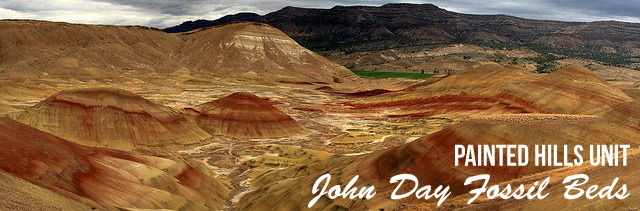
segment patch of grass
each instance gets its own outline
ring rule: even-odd
[[[397,78],[418,79],[425,79],[430,77],[434,75],[434,74],[411,73],[399,72],[379,72],[365,71],[351,70],[353,73],[359,76],[371,77],[380,78]]]

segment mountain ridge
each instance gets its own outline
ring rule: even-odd
[[[266,23],[279,29],[307,48],[314,51],[355,51],[389,49],[399,46],[432,44],[437,43],[454,43],[477,44],[498,48],[513,48],[525,46],[540,52],[548,52],[608,61],[625,59],[640,56],[640,39],[636,35],[640,35],[640,24],[615,21],[570,22],[551,20],[536,20],[501,14],[491,15],[466,14],[448,11],[432,4],[393,4],[378,6],[337,6],[327,9],[304,8],[288,6],[276,11],[257,17],[255,13],[248,15],[248,13],[229,15],[213,21],[199,20],[195,22],[188,22],[164,29],[167,32],[180,32],[189,31],[205,25],[209,26],[234,21],[253,21]],[[423,38],[411,37],[411,29],[420,29],[425,32],[431,31],[443,31],[453,37]],[[565,45],[566,39],[558,40],[557,34],[568,34],[581,41],[579,45]]]

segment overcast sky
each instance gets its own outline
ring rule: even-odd
[[[412,3],[432,3],[447,10],[464,13],[479,14],[505,14],[528,18],[551,20],[577,21],[615,20],[640,23],[640,0],[610,0],[606,1],[592,0],[530,0],[526,1],[510,0],[503,1],[497,0],[433,0],[429,1],[413,0],[404,1],[384,0],[367,0],[363,1],[347,0],[305,0],[287,1],[265,0],[186,0],[182,1],[170,0],[24,0],[0,0],[0,19],[31,19],[68,22],[75,23],[129,25],[139,25],[163,28],[175,25],[188,20],[206,19],[213,20],[228,14],[234,14],[240,12],[254,12],[262,15],[289,6],[317,8],[330,8],[336,5],[365,5],[378,6],[387,3],[401,2]]]

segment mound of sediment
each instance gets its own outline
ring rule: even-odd
[[[300,82],[337,82],[355,75],[345,68],[301,46],[281,31],[266,24],[243,22],[208,28],[185,33],[186,44],[178,58],[182,61],[197,70],[202,74],[213,72],[221,76],[230,77],[236,77],[251,71],[257,73],[260,77],[278,81],[295,82],[290,80],[296,80]]]
[[[640,100],[636,100],[628,103],[621,103],[617,105],[613,106],[610,109],[598,114],[611,121],[618,123],[626,127],[635,128],[640,130]]]
[[[637,167],[640,163],[639,150],[633,149],[628,153],[628,166],[622,166],[609,167],[597,166],[595,167],[590,165],[569,167],[557,170],[545,172],[530,176],[516,179],[505,182],[501,187],[503,187],[509,184],[513,187],[517,187],[521,184],[529,185],[541,181],[547,177],[550,177],[550,184],[545,188],[545,192],[549,195],[543,199],[537,200],[494,199],[490,200],[486,198],[478,198],[473,204],[460,206],[460,203],[456,204],[455,202],[466,202],[473,196],[470,194],[465,194],[451,199],[455,203],[447,203],[439,208],[447,209],[454,208],[458,210],[499,210],[503,209],[516,210],[539,210],[556,209],[559,207],[569,208],[569,210],[601,210],[605,209],[622,210],[634,209],[640,205],[640,197],[637,193],[640,189],[640,184],[635,182],[640,171]],[[586,174],[589,178],[587,185],[597,185],[601,191],[606,186],[610,186],[615,178],[619,179],[611,192],[614,193],[624,184],[629,195],[624,199],[612,199],[597,197],[590,199],[583,197],[571,200],[567,200],[563,193],[567,191],[566,184],[561,181],[568,176],[577,174]],[[438,208],[434,203],[412,206],[413,210],[430,210]]]
[[[575,65],[564,68],[549,74],[534,74],[518,67],[504,67],[497,65],[483,65],[483,66],[445,77],[436,82],[416,87],[403,94],[391,96],[381,95],[347,104],[356,109],[394,109],[392,117],[411,117],[420,118],[443,113],[459,113],[472,115],[487,114],[518,113],[552,113],[575,114],[595,114],[604,108],[634,100],[618,89],[610,85],[600,77],[581,66]]]
[[[354,187],[375,185],[378,196],[388,196],[398,184],[390,184],[389,179],[394,175],[406,173],[416,175],[421,185],[430,185],[434,188],[439,185],[451,186],[452,196],[464,194],[482,184],[463,185],[467,177],[485,173],[491,175],[491,183],[499,183],[520,177],[554,169],[558,167],[528,165],[520,167],[494,166],[477,167],[473,166],[455,166],[454,145],[503,144],[527,144],[532,151],[535,144],[553,144],[561,146],[565,144],[571,146],[578,144],[584,145],[595,144],[630,144],[635,148],[640,142],[640,133],[636,128],[622,127],[617,123],[593,116],[580,116],[550,115],[538,116],[524,115],[523,117],[491,118],[467,121],[450,126],[440,131],[407,144],[389,149],[364,155],[333,158],[313,164],[296,167],[263,175],[255,180],[256,190],[245,195],[240,202],[242,209],[260,209],[257,205],[273,208],[292,209],[304,209],[307,203],[290,203],[290,201],[298,201],[309,202],[315,195],[311,195],[312,184],[323,174],[328,173],[332,175],[330,186],[340,183],[344,187],[354,175],[361,176]],[[390,200],[386,197],[376,197],[366,200],[353,200],[339,198],[334,200],[323,197],[313,206],[319,209],[399,209],[404,204],[425,203],[424,199],[418,199],[411,197],[401,200]],[[568,160],[573,160],[575,156],[571,150],[568,154]],[[534,162],[534,153],[529,153],[529,163]],[[588,156],[588,150],[582,152],[582,158]],[[559,146],[558,154],[563,155],[563,149]],[[525,119],[529,122],[524,124],[517,119]],[[533,121],[538,118],[546,121]]]
[[[9,174],[0,171],[0,196],[2,200],[0,200],[0,209],[7,210],[88,210],[91,208],[86,205],[65,197],[45,188],[33,184]]]
[[[160,30],[143,27],[74,24],[55,22],[19,20],[1,20],[0,25],[0,38],[2,45],[0,49],[0,65],[6,74],[64,76],[116,76],[126,72],[149,73],[168,73],[178,69],[183,66],[170,57],[178,51],[182,44],[182,40],[176,35],[166,34]]]
[[[22,20],[0,20],[0,70],[0,75],[22,77],[49,77],[53,76],[76,77],[97,77],[131,75],[168,75],[185,68],[193,70],[191,75],[196,76],[235,78],[242,77],[242,74],[253,71],[263,80],[297,82],[301,81],[314,82],[338,82],[355,75],[341,66],[301,46],[285,34],[269,25],[256,23],[234,23],[219,27],[214,27],[181,34],[169,34],[157,29],[144,27],[126,26],[91,25]]]
[[[15,108],[14,108],[10,106],[2,104],[0,104],[0,114],[13,112],[18,111],[20,110]]]
[[[292,136],[304,130],[304,128],[294,119],[274,107],[267,101],[250,93],[244,92],[237,92],[225,97],[194,107],[199,113],[196,119],[197,124],[204,130],[212,135],[219,135],[243,138],[271,138]]]
[[[36,81],[28,80],[12,80],[0,80],[0,104],[9,105],[19,102],[38,101],[49,96],[55,92],[55,88],[47,84],[50,84],[40,80]]]
[[[229,192],[228,187],[219,181],[203,173],[195,167],[177,159],[132,155],[121,152],[82,146],[7,118],[0,118],[0,170],[84,204],[98,208],[107,208],[112,206],[124,209],[138,208],[149,209],[221,209],[223,203]]]
[[[52,96],[32,107],[13,116],[14,119],[39,129],[86,146],[102,147],[125,150],[171,147],[177,147],[202,143],[211,136],[199,128],[194,122],[189,120],[167,107],[156,104],[133,93],[124,90],[105,88],[92,88],[63,91]]]

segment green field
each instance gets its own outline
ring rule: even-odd
[[[425,79],[430,77],[434,75],[434,74],[409,73],[399,72],[378,72],[366,71],[350,70],[354,73],[359,76],[371,77],[382,78],[398,78],[419,79]]]

